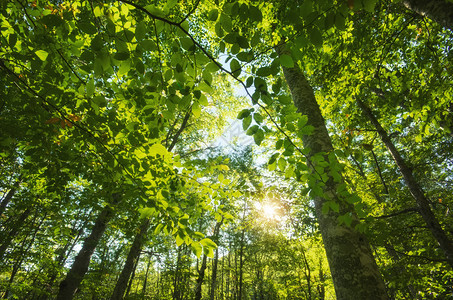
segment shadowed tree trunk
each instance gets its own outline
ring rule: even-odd
[[[197,300],[201,300],[202,298],[202,286],[204,278],[206,267],[207,269],[207,257],[204,253],[203,255],[202,262],[200,269],[198,270],[198,274],[199,274],[196,281],[195,298],[193,299]]]
[[[20,184],[22,179],[22,176],[20,176],[19,179],[18,179],[10,190],[1,201],[0,204],[0,216],[3,214],[6,209],[6,207],[9,203],[19,187]]]
[[[113,209],[108,205],[106,205],[97,218],[90,234],[85,240],[81,249],[75,259],[70,270],[68,272],[65,279],[61,282],[58,294],[56,300],[69,300],[73,298],[84,276],[88,269],[91,257],[95,250],[109,222],[113,215]],[[114,194],[113,196],[114,204],[118,203],[120,196],[119,194]]]
[[[125,264],[116,284],[115,288],[112,295],[111,300],[123,299],[133,268],[137,261],[144,242],[145,241],[145,237],[150,225],[150,219],[148,218],[142,221],[141,225],[137,234],[136,235],[128,254]]]
[[[402,3],[405,7],[423,16],[431,19],[445,27],[453,30],[453,3],[446,0],[403,0]]]
[[[314,196],[315,211],[321,233],[333,280],[337,299],[343,300],[358,299],[387,299],[386,289],[368,242],[364,235],[357,231],[352,227],[359,222],[353,207],[335,193],[343,179],[336,183],[327,172],[328,180],[322,183],[319,179],[317,183],[321,186],[324,196]],[[296,63],[293,68],[282,67],[287,84],[290,89],[293,101],[299,113],[309,116],[307,124],[313,126],[315,131],[310,135],[303,135],[302,140],[305,148],[310,149],[307,158],[312,174],[316,177],[312,159],[314,155],[321,153],[324,157],[325,161],[329,161],[327,155],[334,150],[322,115],[318,104],[315,98],[313,89]],[[322,212],[323,205],[328,201],[335,201],[339,207],[339,212],[329,210],[326,214]],[[347,214],[353,217],[353,226],[348,226],[339,224],[338,217]],[[277,49],[280,55],[285,54],[291,55],[282,46]]]
[[[414,177],[411,169],[407,164],[391,140],[389,136],[377,119],[369,107],[365,103],[360,100],[356,100],[359,106],[368,119],[376,129],[382,141],[391,154],[402,175],[411,194],[415,200],[419,208],[420,213],[432,234],[439,244],[440,247],[444,253],[448,263],[453,267],[453,244],[444,231],[431,209],[429,201],[425,196],[425,194],[418,182]]]

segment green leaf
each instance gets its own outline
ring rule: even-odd
[[[250,115],[251,114],[251,110],[249,109],[244,109],[238,114],[237,119],[243,119]]]
[[[146,208],[139,209],[140,215],[140,219],[149,218],[155,214],[156,210],[155,208],[146,207]]]
[[[202,247],[199,242],[194,242],[190,244],[190,246],[192,250],[192,251],[196,257],[200,258],[200,257],[202,253]]]
[[[259,146],[264,139],[265,135],[264,137],[264,131],[260,129],[253,135],[255,143]]]
[[[129,52],[117,52],[116,54],[115,52],[114,59],[121,61],[127,60],[130,56]]]
[[[184,239],[180,236],[179,231],[178,233],[175,237],[175,240],[178,247],[182,245],[184,243]]]
[[[143,40],[140,44],[143,48],[145,50],[149,51],[153,51],[157,50],[157,46],[155,42],[151,40]]]
[[[238,60],[234,59],[230,62],[230,69],[234,76],[237,77],[240,75],[241,71],[241,66]]]
[[[294,64],[293,59],[288,55],[284,54],[280,56],[280,60],[281,64],[283,67],[292,68],[294,67]]]
[[[311,43],[316,47],[318,48],[322,47],[323,42],[322,33],[315,27],[309,31],[310,39]]]
[[[248,129],[252,121],[252,117],[253,116],[249,115],[243,119],[242,126],[244,131]]]
[[[246,132],[246,134],[250,136],[255,134],[258,131],[259,127],[258,125],[253,125],[253,126],[249,128]]]
[[[211,239],[207,238],[205,238],[199,241],[199,243],[204,247],[210,248],[213,249],[217,248],[216,242],[215,244]]]
[[[282,157],[278,159],[278,166],[281,171],[284,171],[286,167],[286,160]]]
[[[195,118],[199,118],[201,114],[201,108],[198,102],[194,102],[192,108],[192,112]]]
[[[212,21],[216,21],[218,17],[218,10],[216,9],[212,9],[208,14],[208,20]]]
[[[97,33],[97,28],[92,23],[88,22],[81,22],[77,24],[80,30],[87,34],[92,35],[96,33]]]
[[[264,118],[261,114],[257,112],[257,113],[254,114],[253,117],[256,122],[256,123],[261,124],[263,122]]]
[[[249,9],[249,16],[250,20],[254,21],[255,22],[261,22],[263,17],[261,11],[258,7],[254,6],[250,6]]]
[[[142,41],[145,37],[148,30],[145,22],[143,21],[142,21],[138,23],[135,30],[135,36],[137,40],[138,41]]]
[[[86,88],[87,97],[91,97],[93,94],[95,89],[94,80],[92,77],[87,83]]]
[[[93,98],[93,102],[97,104],[99,107],[103,107],[107,105],[107,102],[104,96],[102,95],[98,95]]]
[[[222,13],[220,17],[219,23],[220,22],[221,24],[223,29],[227,32],[231,32],[233,28],[232,22],[229,16],[225,14]]]
[[[43,50],[39,50],[35,51],[35,54],[43,61],[45,61],[46,60],[48,56],[48,52],[47,52]]]

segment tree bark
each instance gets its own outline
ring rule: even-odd
[[[18,179],[10,190],[2,200],[0,203],[0,216],[3,214],[6,209],[7,206],[13,197],[19,187],[20,184],[22,179],[22,176],[20,176],[19,179]]]
[[[204,253],[203,255],[202,262],[200,269],[198,271],[198,276],[196,281],[195,298],[193,299],[197,300],[201,300],[202,298],[202,286],[204,278],[206,267],[207,269],[207,257]]]
[[[376,129],[382,141],[391,154],[406,183],[412,196],[418,205],[420,213],[432,234],[439,244],[440,247],[444,253],[448,263],[453,267],[453,244],[444,231],[431,209],[429,201],[426,197],[423,190],[415,178],[411,169],[407,164],[393,143],[385,130],[381,125],[369,107],[365,103],[360,100],[356,100],[365,115],[370,121]]]
[[[101,212],[98,217],[89,236],[85,240],[81,249],[75,259],[70,270],[68,272],[65,279],[61,282],[58,294],[56,300],[72,300],[84,276],[88,269],[91,257],[101,238],[109,222],[113,215],[113,210],[110,206],[106,206]]]
[[[125,264],[116,284],[112,295],[111,300],[116,300],[123,299],[133,268],[137,261],[144,243],[146,235],[150,225],[150,218],[143,220],[136,235],[128,254]]]
[[[3,259],[3,257],[6,251],[10,245],[12,241],[16,236],[21,228],[25,220],[27,219],[31,212],[30,208],[27,208],[19,217],[17,221],[14,223],[13,227],[8,233],[0,246],[0,259]]]
[[[453,3],[445,0],[403,0],[402,3],[405,7],[417,13],[422,16],[427,17],[438,23],[444,27],[448,28],[453,30]]]
[[[334,284],[337,299],[388,299],[386,289],[371,251],[369,244],[364,235],[358,232],[349,226],[339,224],[338,217],[347,214],[352,215],[355,225],[359,222],[353,207],[345,201],[340,199],[336,193],[337,187],[341,182],[335,182],[329,175],[329,179],[321,185],[325,196],[313,196],[315,210],[324,244]],[[322,153],[328,162],[327,154],[333,151],[331,140],[318,104],[315,98],[313,90],[299,67],[296,64],[294,68],[282,67],[286,81],[290,89],[294,103],[299,113],[309,116],[307,124],[314,127],[314,132],[310,135],[304,135],[302,139],[304,147],[310,149],[307,158],[309,165],[313,165],[312,158],[316,153]],[[328,201],[334,201],[340,206],[339,213],[330,210],[326,215],[322,211],[322,207]],[[281,54],[289,54],[281,47],[276,50]],[[312,174],[316,175],[315,170],[311,167]]]
[[[218,256],[218,247],[217,247],[215,251],[215,256],[213,262],[211,282],[210,296],[210,300],[214,300],[217,280],[217,276]],[[222,226],[223,222],[223,216],[221,220],[222,221],[217,222],[214,229],[214,233],[213,236],[218,246],[219,243],[218,244],[220,228]]]

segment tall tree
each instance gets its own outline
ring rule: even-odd
[[[316,213],[335,287],[337,299],[387,299],[385,286],[367,240],[365,236],[350,226],[338,224],[338,217],[343,214],[351,214],[354,220],[353,225],[359,222],[352,206],[341,196],[336,193],[338,187],[343,181],[341,177],[335,179],[328,175],[327,180],[318,179],[318,184],[322,184],[323,193],[314,197]],[[329,161],[329,156],[334,150],[322,115],[312,89],[296,62],[292,68],[283,66],[282,68],[295,105],[301,114],[308,116],[307,123],[314,128],[313,133],[309,135],[305,134],[302,138],[305,147],[311,150],[307,155],[313,176],[316,176],[316,162],[312,161],[316,154],[324,157],[325,161]],[[329,210],[326,214],[323,208],[328,201],[334,201],[339,207],[338,211]],[[281,46],[278,50],[280,57],[291,54]],[[330,162],[335,165],[335,160]]]

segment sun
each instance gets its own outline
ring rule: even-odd
[[[277,216],[276,207],[271,204],[267,203],[262,205],[262,210],[264,214],[264,216],[268,218],[269,219],[273,219]]]

